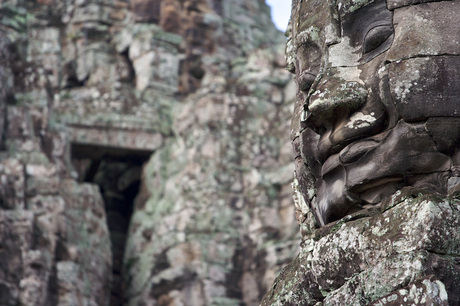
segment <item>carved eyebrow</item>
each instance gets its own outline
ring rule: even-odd
[[[380,26],[376,26],[372,28],[365,33],[363,37],[363,54],[366,54],[376,49],[384,43],[390,36],[394,34],[394,29],[392,25],[382,25]]]
[[[346,15],[351,14],[367,6],[379,5],[378,1],[368,0],[356,1],[350,0],[342,1],[344,0],[338,2],[337,4],[337,8],[341,19]],[[390,0],[384,0],[386,1],[381,0],[381,2],[384,2],[386,8],[386,2],[392,1]],[[438,0],[431,0],[434,1],[440,1]],[[347,2],[344,5],[343,2]],[[417,0],[420,1],[422,0]]]

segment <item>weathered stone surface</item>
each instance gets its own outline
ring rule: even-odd
[[[2,247],[1,288],[1,297],[2,305],[72,305],[78,296],[81,301],[88,304],[103,305],[108,301],[110,286],[111,253],[104,208],[98,191],[94,187],[78,185],[70,176],[65,164],[68,152],[64,131],[59,132],[49,131],[34,119],[42,120],[43,117],[22,106],[14,106],[5,114],[8,121],[20,119],[9,125],[7,137],[16,136],[7,139],[6,145],[10,152],[0,152],[0,195],[1,211]],[[60,274],[61,262],[68,262],[79,268],[76,275]],[[70,281],[68,277],[75,279],[78,283],[72,283],[70,291],[62,289]],[[88,290],[88,283],[92,283],[92,289]],[[37,133],[42,136],[39,142]],[[73,294],[73,298],[69,299],[69,294]]]
[[[447,298],[447,294],[445,290],[444,284],[432,276],[430,276],[418,280],[409,285],[404,288],[397,291],[370,304],[371,306],[386,305],[449,305]]]
[[[0,81],[2,85],[0,88],[0,112],[1,114],[5,113],[6,109],[7,102],[11,95],[12,85],[12,78],[13,74],[11,70],[11,64],[10,62],[12,57],[9,48],[9,40],[6,35],[0,33]],[[0,148],[3,148],[5,139],[5,135],[4,135],[6,127],[5,117],[0,115]]]
[[[440,1],[438,0],[389,0],[387,1],[388,9],[390,9],[390,10],[406,6],[414,5],[423,3],[438,2]],[[449,0],[446,1],[450,1],[454,2],[455,1]]]
[[[389,80],[390,87],[397,111],[406,122],[423,120],[432,117],[458,117],[460,113],[460,107],[458,104],[458,93],[460,88],[460,84],[457,78],[458,71],[460,68],[460,56],[438,56],[434,58],[427,57],[423,58],[412,58],[395,63],[390,65]]]
[[[447,298],[450,306],[458,304],[460,275],[456,261],[459,241],[458,224],[460,219],[457,199],[431,194],[424,194],[417,190],[403,189],[386,201],[387,209],[382,214],[374,212],[373,216],[358,215],[345,218],[324,228],[317,230],[303,240],[298,258],[284,269],[263,301],[260,305],[316,305],[319,301],[325,305],[372,305],[385,305],[389,302],[398,301],[403,305],[447,305]],[[407,294],[408,301],[402,301]],[[420,301],[425,294],[425,302]],[[428,277],[433,274],[436,278]]]
[[[257,66],[250,61],[242,63],[247,70],[250,66],[251,74],[243,74],[235,69],[230,72],[235,74],[234,84],[227,84],[237,92],[232,94],[218,90],[209,92],[212,84],[200,88],[195,96],[186,100],[175,118],[175,133],[179,135],[178,139],[154,153],[144,170],[144,184],[141,191],[149,196],[137,202],[132,220],[125,258],[125,265],[129,265],[128,274],[131,281],[128,293],[131,304],[171,301],[196,305],[234,305],[241,303],[248,305],[257,305],[280,266],[294,254],[297,232],[290,227],[294,221],[294,208],[291,204],[290,184],[292,177],[291,153],[289,149],[283,150],[278,140],[287,128],[287,122],[278,121],[275,116],[290,116],[291,106],[270,102],[269,93],[287,83],[287,75],[274,67],[272,54],[259,52]],[[256,89],[248,89],[252,84],[266,87],[256,98],[248,95]],[[146,265],[155,267],[150,273],[141,273]],[[141,286],[149,291],[136,292]],[[269,58],[261,58],[261,54]]]
[[[20,283],[23,278],[28,266],[25,261],[27,257],[28,252],[32,249],[34,232],[33,226],[34,212],[18,211],[2,211],[0,215],[0,233],[1,249],[0,253],[2,258],[0,271],[1,289],[1,301],[6,305],[16,305],[18,301],[20,289]]]
[[[30,215],[31,242],[18,252],[19,242],[11,244],[11,252],[6,252],[2,272],[14,269],[15,279],[0,276],[0,305],[21,305],[148,305],[256,305],[282,267],[294,257],[298,249],[298,236],[290,185],[293,167],[286,131],[291,112],[295,85],[284,68],[283,48],[284,38],[271,22],[268,6],[262,1],[221,1],[69,0],[7,1],[0,2],[0,201],[2,212]],[[5,233],[15,232],[16,222],[5,222]]]
[[[130,4],[135,14],[137,20],[142,21],[158,23],[160,19],[161,0],[130,0]]]
[[[91,126],[83,128],[78,126],[70,126],[71,138],[74,142],[84,145],[94,145],[139,150],[144,150],[153,151],[163,146],[164,138],[160,133],[155,133],[143,131],[131,131],[114,127],[110,129],[105,128],[100,130],[97,126]]]
[[[391,48],[387,56],[387,60],[394,61],[416,57],[439,55],[457,55],[460,53],[459,46],[459,33],[457,28],[451,25],[458,21],[460,10],[460,4],[456,1],[449,1],[444,3],[434,2],[425,4],[402,7],[394,11],[395,35],[395,48]],[[431,1],[422,1],[426,3]]]
[[[23,209],[25,205],[25,189],[24,191],[25,182],[24,167],[19,160],[12,159],[4,162],[0,164],[0,206],[4,209]]]

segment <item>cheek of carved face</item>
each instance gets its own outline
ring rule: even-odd
[[[393,45],[386,58],[389,63],[389,84],[394,105],[399,116],[406,122],[424,122],[426,132],[434,139],[439,152],[452,156],[460,146],[460,28],[456,25],[460,24],[460,1],[443,1],[399,8],[395,10],[396,35]],[[454,167],[457,162],[454,157]]]
[[[424,120],[431,117],[460,117],[460,56],[439,55],[441,56],[428,56],[409,58],[395,62],[390,65],[390,86],[393,100],[397,110],[404,121],[409,122],[414,122]]]
[[[393,121],[384,132],[351,145],[341,152],[340,156],[347,173],[346,189],[359,197],[363,203],[377,203],[402,186],[415,186],[443,193],[447,193],[449,177],[457,175],[452,169],[458,167],[460,140],[460,55],[460,29],[452,25],[460,23],[460,1],[446,2],[433,3],[397,8],[394,13],[395,37],[392,46],[385,55],[385,66],[379,72],[385,71],[388,79],[381,82],[380,91],[385,97],[385,104],[390,112]],[[359,155],[349,154],[361,151],[365,153]]]
[[[458,25],[460,21],[460,1],[443,1],[399,8],[395,10],[396,35],[395,40],[386,60],[390,63],[390,84],[393,98],[398,112],[405,121],[410,122],[423,120],[432,117],[460,117],[460,54],[460,29]]]

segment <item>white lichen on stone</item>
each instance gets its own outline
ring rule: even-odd
[[[439,290],[439,297],[440,297],[442,301],[448,301],[448,295],[446,291],[445,286],[441,281],[437,280],[436,279],[435,283],[437,286]]]
[[[297,34],[295,38],[295,46],[298,47],[306,43],[317,42],[319,39],[319,28],[312,26],[307,29]]]
[[[345,4],[343,3],[344,1],[340,1],[338,4],[338,7],[341,12],[346,14],[347,13],[351,13],[366,5],[375,1],[376,0],[353,0],[349,1],[345,1],[346,2]]]
[[[361,112],[357,112],[350,117],[350,122],[345,126],[351,129],[357,129],[371,126],[375,123],[377,119],[373,116],[376,114],[372,113],[366,116],[365,114]]]
[[[372,229],[372,233],[375,235],[376,235],[380,237],[387,233],[388,229],[389,228],[385,228],[375,227]]]
[[[355,82],[361,84],[365,84],[360,75],[362,71],[359,67],[338,67],[337,70],[338,73],[337,76],[349,82]]]
[[[411,92],[411,88],[417,83],[420,78],[420,74],[419,71],[421,70],[415,67],[417,62],[413,61],[412,65],[406,64],[405,74],[405,78],[397,77],[394,87],[394,91],[399,100],[403,103],[410,103],[406,98]]]
[[[358,48],[354,48],[351,46],[350,39],[346,36],[341,38],[341,42],[337,44],[329,46],[329,56],[328,61],[332,67],[346,67],[353,66],[357,65],[361,57],[360,52],[358,52]]]

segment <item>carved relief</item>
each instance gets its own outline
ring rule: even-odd
[[[298,222],[308,224],[308,214],[314,214],[317,226],[321,226],[361,210],[378,207],[383,200],[407,185],[444,194],[459,181],[460,152],[460,31],[458,25],[460,21],[460,1],[443,1],[417,4],[421,1],[384,0],[354,1],[318,1],[305,1],[294,1],[287,47],[288,69],[295,74],[297,85],[297,99],[291,134],[296,162],[296,175],[301,193],[310,207],[298,206]]]

